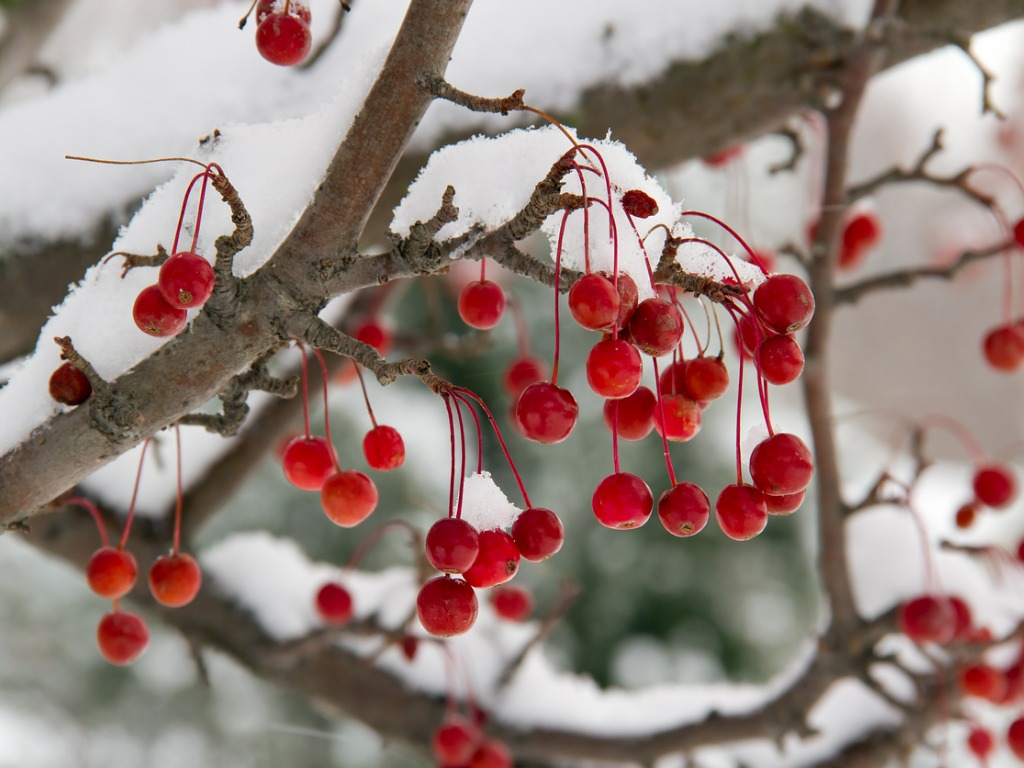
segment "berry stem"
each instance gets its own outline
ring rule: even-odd
[[[657,399],[658,418],[661,425],[661,437],[665,461],[670,481],[671,487],[675,487],[677,481],[669,450],[661,387],[659,365],[656,357],[652,358],[654,373],[654,377]],[[675,377],[670,377],[673,382]]]
[[[507,305],[510,309],[514,321],[516,336],[517,346],[520,358],[528,358],[531,352],[530,347],[529,330],[524,311],[515,293],[510,292],[507,297]]]
[[[371,423],[375,430],[378,426],[373,410],[368,397],[368,394],[361,368],[358,364],[353,362],[364,400]]]
[[[727,231],[731,235],[736,239],[747,252],[750,257],[752,262],[761,270],[764,275],[769,274],[752,249],[742,237],[737,232],[724,222],[711,214],[695,210],[688,210],[681,213],[679,217],[688,216],[695,216],[704,218],[711,221]]]
[[[75,496],[65,500],[64,504],[71,504],[80,506],[84,508],[90,513],[93,518],[99,533],[101,544],[104,548],[110,546],[105,524],[99,510],[93,502],[83,497]]]
[[[325,437],[329,447],[336,472],[341,472],[340,463],[331,437],[329,416],[328,399],[328,373],[326,363],[320,350],[316,347],[312,347],[313,352],[317,359],[321,368],[324,411]],[[358,372],[358,363],[356,366]]]
[[[296,338],[292,339],[297,343],[301,356],[302,388],[302,398],[304,429],[304,435],[306,440],[311,439],[308,399],[308,362],[307,360],[305,346],[302,340]]]
[[[454,425],[454,419],[452,411],[451,399],[451,395],[447,392],[442,395],[445,405],[448,417],[450,437],[451,460],[448,516],[453,517],[455,502],[455,484],[456,462],[456,443]]]
[[[745,364],[742,358],[742,349],[741,351],[737,382],[736,424],[735,429],[736,457],[737,484],[742,485],[743,481],[742,466],[741,433],[742,402]],[[739,324],[730,307],[730,314],[739,329]],[[742,347],[742,338],[739,343]]]
[[[182,468],[182,450],[180,432],[180,426],[175,423],[176,465],[176,495],[174,529],[172,545],[172,555],[176,556],[179,552],[181,531],[181,524],[183,501]]]
[[[463,504],[464,488],[466,468],[466,450],[465,427],[460,405],[459,398],[452,396],[455,414],[458,418],[461,447],[461,470],[459,476],[459,484],[455,515],[456,519],[461,519],[461,515]]]
[[[140,160],[114,160],[93,158],[84,156],[68,155],[64,155],[65,159],[89,162],[102,164],[123,165],[150,164],[164,162],[186,162],[194,164],[204,168],[209,167],[205,164],[190,157],[164,157]]]
[[[925,429],[943,429],[958,439],[965,446],[972,457],[974,463],[979,465],[987,462],[987,456],[982,446],[963,424],[950,417],[943,414],[928,414],[920,420],[919,427]]]
[[[479,419],[469,400],[458,390],[453,387],[453,396],[466,406],[473,419],[476,428],[478,443],[478,461],[477,474],[482,473],[483,469],[483,456],[482,431]]]
[[[482,397],[464,387],[454,386],[453,389],[465,396],[473,399],[482,409],[489,421],[496,436],[502,451],[507,461],[522,494],[526,507],[531,508],[532,506],[523,481],[504,440],[497,423]]]
[[[118,549],[123,550],[127,543],[134,517],[137,497],[146,452],[150,443],[150,437],[143,441],[138,465],[131,498],[124,528],[119,544]]]
[[[187,187],[184,195],[172,245],[171,254],[173,255],[178,252],[178,245],[185,215],[188,203],[193,187],[200,178],[206,178],[209,172],[204,169],[202,173],[198,174],[192,178]]]
[[[200,197],[197,209],[192,241],[190,251],[195,253],[201,225],[201,221],[205,202],[205,197],[210,176],[210,171],[208,170],[202,174],[203,180],[200,189]]]
[[[551,383],[557,386],[557,381],[560,345],[559,299],[560,301],[559,284],[564,235],[569,212],[565,210],[561,221],[557,243],[555,262],[554,291],[554,351]]]

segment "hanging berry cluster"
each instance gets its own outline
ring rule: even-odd
[[[110,544],[102,515],[90,500],[78,497],[67,499],[65,503],[81,505],[92,514],[100,535],[101,547],[92,554],[86,568],[87,583],[94,593],[112,601],[112,610],[102,618],[97,630],[97,644],[102,656],[111,663],[120,666],[132,664],[148,646],[149,634],[148,627],[142,618],[121,608],[119,601],[134,589],[138,571],[137,559],[127,548],[134,517],[137,494],[149,440],[142,447],[132,495],[122,535],[116,548]],[[158,556],[150,566],[148,581],[151,595],[159,604],[172,608],[184,607],[194,600],[201,586],[202,576],[199,564],[192,556],[180,550],[182,510],[181,455],[180,437],[176,427],[177,489],[172,545],[169,554]]]
[[[213,293],[215,276],[213,268],[208,260],[196,252],[207,186],[212,176],[217,175],[223,179],[223,171],[215,164],[211,164],[191,180],[184,195],[170,255],[160,266],[157,283],[143,289],[134,303],[132,313],[137,327],[147,334],[158,337],[175,336],[186,326],[187,310],[202,307]],[[200,183],[199,203],[195,216],[192,241],[188,250],[178,251],[179,241],[191,193],[196,183]]]
[[[589,217],[591,208],[605,210],[615,255],[611,273],[591,270],[588,239],[584,243],[584,273],[569,290],[568,305],[574,320],[583,328],[602,334],[587,356],[586,371],[589,388],[605,400],[604,418],[613,435],[613,473],[600,482],[592,495],[592,509],[597,520],[609,528],[626,529],[644,525],[654,510],[654,496],[644,480],[619,468],[618,439],[641,440],[653,431],[662,439],[671,486],[658,502],[659,518],[669,532],[682,537],[700,532],[711,515],[707,495],[694,483],[677,481],[668,452],[668,442],[686,442],[700,431],[703,409],[727,391],[730,379],[721,351],[713,357],[694,331],[698,353],[687,359],[682,343],[688,325],[680,287],[656,282],[649,258],[647,278],[655,295],[640,301],[635,276],[619,270],[615,206],[623,211],[641,245],[645,242],[635,223],[658,212],[657,202],[641,189],[629,189],[614,196],[603,159],[594,147],[578,146],[568,155],[581,181],[585,170],[605,178],[606,195],[587,198],[581,206],[563,213],[555,257],[557,281],[566,224],[571,215]],[[740,438],[739,392],[737,399],[737,482],[721,490],[714,508],[720,527],[731,539],[749,539],[762,531],[770,514],[787,514],[799,507],[811,478],[813,463],[810,450],[798,436],[774,431],[768,407],[768,386],[792,383],[803,371],[803,355],[793,334],[809,322],[815,305],[806,283],[794,274],[769,274],[749,297],[729,258],[715,245],[699,238],[678,238],[669,233],[662,260],[687,242],[696,242],[717,251],[736,277],[733,292],[718,291],[715,300],[735,324],[742,351],[753,362],[758,392],[769,436],[752,451],[748,464],[752,483],[744,483]],[[520,329],[520,353],[505,370],[504,386],[514,399],[513,424],[528,439],[548,445],[568,439],[578,419],[578,404],[572,392],[558,385],[559,327],[559,292],[555,285],[555,351],[550,380],[543,365],[530,355]],[[459,298],[460,315],[474,328],[494,327],[507,302],[499,286],[485,279],[482,269],[481,279],[466,286]],[[682,215],[712,219],[740,241],[756,265],[761,261],[728,226],[704,213],[690,210]],[[645,356],[655,372],[655,390],[642,385]],[[659,359],[671,354],[673,362],[659,371]],[[594,162],[577,163],[575,156],[584,156]],[[589,231],[589,218],[584,219],[584,232]]]

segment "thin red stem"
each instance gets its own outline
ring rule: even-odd
[[[657,358],[652,358],[655,381],[659,422],[662,428],[660,430],[664,456],[671,485],[672,488],[677,484],[677,480],[671,460],[667,436],[667,432],[664,414],[664,410],[660,380],[660,373]]]
[[[92,516],[98,530],[101,541],[101,545],[105,548],[109,546],[109,541],[105,524],[102,518],[100,511],[92,501],[83,497],[76,496],[68,498],[63,502],[67,505],[77,505],[86,509]]]
[[[191,252],[195,253],[201,225],[201,221],[204,207],[205,199],[210,173],[208,169],[203,175],[203,181],[200,190],[200,197],[197,210],[192,242],[190,248]]]
[[[324,410],[325,438],[329,447],[336,472],[341,472],[340,463],[331,437],[330,426],[328,402],[328,373],[326,363],[320,350],[314,347],[312,349],[318,361],[321,369]]]
[[[466,449],[465,426],[458,398],[454,398],[455,413],[458,419],[461,445],[461,469],[459,477],[459,486],[455,518],[461,519],[463,504],[464,489],[466,470]]]
[[[376,429],[378,426],[372,407],[369,400],[366,386],[362,375],[360,366],[356,363],[353,362],[361,389],[369,417],[373,428]]]
[[[733,229],[715,216],[701,211],[693,210],[681,212],[680,216],[695,216],[704,218],[711,221],[724,229],[737,240],[750,256],[753,263],[760,268],[763,274],[767,275],[768,273],[757,257],[754,251],[740,235]]]
[[[563,215],[559,231],[556,250],[554,285],[554,351],[551,383],[557,386],[557,381],[560,345],[559,303],[560,303],[559,283],[564,234],[569,213],[567,210]]]
[[[478,416],[472,407],[471,403],[457,388],[453,388],[453,396],[466,405],[473,419],[476,429],[478,444],[478,461],[477,474],[483,473],[483,458],[482,431]]]
[[[194,176],[189,183],[184,196],[174,237],[171,252],[172,255],[178,252],[178,245],[189,198],[192,190],[198,180],[207,176],[208,170],[204,169],[204,171]]]
[[[975,464],[984,464],[987,460],[987,456],[982,446],[963,424],[950,417],[943,414],[929,414],[920,420],[919,425],[923,428],[943,429],[961,441],[973,458]]]
[[[446,393],[442,396],[444,401],[448,417],[450,437],[451,459],[449,501],[449,507],[448,516],[452,517],[454,512],[455,504],[455,483],[456,461],[456,444],[454,424],[454,417],[452,411],[451,398],[450,394]]]
[[[523,496],[524,502],[527,508],[531,508],[532,506],[523,481],[519,472],[513,460],[494,417],[484,401],[480,396],[468,389],[463,387],[454,387],[454,389],[460,393],[473,399],[480,407],[487,417],[498,440],[500,446]]]
[[[127,543],[134,518],[137,496],[146,452],[150,442],[150,437],[143,441],[131,498],[123,532],[119,544],[118,549],[123,550]]]
[[[176,465],[176,495],[174,529],[172,548],[172,555],[178,555],[180,546],[181,522],[182,515],[183,501],[182,466],[182,451],[180,433],[180,426],[175,423]]]

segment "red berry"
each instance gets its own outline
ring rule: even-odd
[[[614,400],[606,400],[603,409],[604,422],[610,431],[613,427],[613,423],[617,424],[618,436],[623,439],[633,441],[640,440],[647,436],[654,428],[657,399],[653,391],[645,386],[639,386],[634,393],[625,398]]]
[[[638,304],[639,296],[637,285],[629,273],[619,272],[614,280],[605,273],[600,273],[611,279],[616,286],[619,298],[619,310],[616,322],[621,329],[627,326]]]
[[[200,567],[194,558],[184,552],[158,557],[151,567],[149,573],[149,583],[152,596],[161,604],[170,607],[180,607],[188,604],[194,599],[200,588],[202,579]]]
[[[810,320],[814,311],[814,296],[804,281],[796,275],[784,274],[774,274],[758,286],[753,295],[753,304],[763,322],[776,333],[782,334],[794,332],[805,326]]]
[[[948,599],[929,595],[923,595],[901,604],[899,615],[900,625],[902,632],[916,643],[930,642],[947,643],[954,637],[956,630],[956,617],[954,609]]]
[[[1009,324],[992,329],[986,336],[983,343],[983,349],[984,355],[990,366],[998,371],[1011,372],[1017,370],[1024,362],[1024,328],[1019,324]]]
[[[804,355],[794,337],[789,334],[781,334],[767,338],[757,347],[756,358],[761,374],[765,380],[774,385],[782,385],[790,383],[800,376],[804,367]]]
[[[1016,222],[1013,229],[1013,236],[1018,246],[1024,248],[1024,217]]]
[[[973,480],[973,488],[977,500],[989,507],[998,508],[1006,507],[1015,499],[1017,491],[1015,478],[1013,472],[1009,467],[999,464],[989,464],[978,468],[975,472]]]
[[[767,510],[770,515],[782,516],[790,514],[798,509],[804,500],[806,492],[801,491],[793,494],[779,495],[765,495],[765,499]]]
[[[1024,716],[1013,721],[1010,725],[1007,732],[1007,745],[1016,757],[1021,760],[1024,760]]]
[[[658,500],[658,515],[662,524],[669,533],[678,537],[688,537],[700,532],[704,528],[710,517],[710,504],[706,493],[696,484],[689,482],[680,482],[664,492]]]
[[[979,726],[972,727],[968,736],[967,743],[968,749],[977,757],[984,762],[987,758],[995,748],[995,742],[991,732],[986,729]]]
[[[736,145],[708,155],[702,158],[702,162],[706,165],[712,168],[719,168],[728,164],[739,157],[743,154],[743,145]]]
[[[617,472],[604,478],[597,486],[592,497],[592,508],[595,516],[602,525],[615,529],[629,529],[641,526],[649,519],[653,506],[653,497],[649,487],[640,477],[629,473]]]
[[[321,505],[327,517],[338,526],[347,528],[355,526],[364,520],[375,510],[378,500],[378,492],[372,480],[364,474],[355,470],[343,470],[331,476],[324,484],[321,490]]]
[[[78,405],[88,399],[92,392],[92,387],[87,377],[75,366],[69,362],[65,362],[54,371],[49,380],[49,393],[53,399],[65,405],[73,406]]]
[[[91,590],[99,596],[110,599],[118,599],[127,594],[135,584],[137,573],[137,563],[131,552],[106,546],[97,550],[91,557],[86,569],[87,581]]]
[[[623,193],[621,201],[624,210],[632,217],[645,219],[657,214],[659,209],[655,200],[644,191],[637,189],[631,189]]]
[[[548,508],[532,507],[521,512],[512,524],[511,534],[522,558],[534,562],[538,562],[546,559],[559,551],[564,541],[564,531],[562,523],[556,514]]]
[[[503,387],[508,395],[516,400],[529,385],[544,380],[548,376],[547,368],[544,362],[534,357],[525,356],[512,360],[504,371],[502,382]]]
[[[421,587],[417,597],[417,614],[423,628],[431,635],[442,637],[448,637],[464,633],[470,629],[476,620],[478,609],[478,603],[474,590],[467,582],[444,575],[430,580]]]
[[[619,295],[611,280],[599,273],[584,274],[569,290],[568,302],[571,313],[579,325],[588,330],[599,330],[610,327],[615,323],[619,313]]]
[[[660,436],[664,434],[667,440],[674,442],[685,442],[690,440],[698,434],[702,425],[702,416],[700,406],[697,402],[682,394],[663,394],[660,404],[655,407],[654,418],[654,427]]]
[[[728,370],[721,358],[700,356],[689,361],[685,367],[683,375],[683,380],[686,391],[692,399],[700,403],[705,403],[719,398],[727,391],[729,384],[729,377]]]
[[[881,238],[881,225],[879,219],[873,212],[865,211],[854,214],[848,221],[844,228],[840,245],[837,264],[841,268],[849,269],[858,265],[869,250],[875,246]]]
[[[491,594],[491,602],[496,613],[502,618],[512,621],[524,621],[531,613],[533,609],[533,598],[529,591],[521,587],[513,585],[504,585],[495,588]]]
[[[681,394],[688,395],[689,393],[686,387],[685,372],[689,364],[687,360],[679,359],[662,369],[659,379],[659,383],[662,394]]]
[[[371,468],[381,471],[387,471],[399,468],[404,464],[405,456],[405,449],[404,442],[399,432],[392,427],[385,425],[379,425],[371,429],[363,438],[363,451],[368,464]]]
[[[519,569],[520,553],[512,536],[501,529],[491,529],[479,532],[479,551],[472,565],[462,574],[467,582],[477,589],[490,587],[510,581]]]
[[[766,526],[768,514],[765,497],[762,491],[754,486],[746,484],[731,484],[722,489],[716,501],[716,518],[721,529],[729,538],[740,541],[750,539],[760,534]]]
[[[375,348],[381,356],[386,356],[390,350],[392,343],[392,337],[390,332],[382,325],[372,320],[367,320],[357,327],[352,334],[354,338]]]
[[[479,330],[487,330],[496,326],[504,313],[506,302],[505,294],[499,285],[489,280],[469,282],[462,290],[458,300],[458,312],[463,321],[469,326]]]
[[[951,640],[968,640],[972,632],[972,617],[969,605],[961,597],[949,595],[947,598],[948,605],[952,613],[953,619],[953,632]]]
[[[478,532],[471,524],[460,518],[448,517],[437,520],[428,530],[425,540],[425,550],[428,561],[437,569],[446,573],[463,573],[473,565],[479,552],[480,545]]]
[[[285,448],[282,457],[282,467],[287,480],[300,489],[310,491],[319,491],[330,476],[334,474],[333,450],[324,437],[304,437],[300,436],[291,440]]]
[[[410,635],[405,635],[400,642],[400,649],[404,657],[410,662],[414,660],[418,650],[419,644],[419,640],[417,637]]]
[[[639,352],[630,342],[621,339],[605,338],[597,343],[590,351],[586,364],[587,379],[593,391],[600,396],[609,399],[617,399],[627,397],[635,392],[640,383],[643,370],[642,360]]]
[[[1006,679],[1001,671],[986,664],[970,664],[960,671],[960,685],[965,695],[981,698],[994,702],[999,702],[1006,695],[1007,683]]]
[[[656,297],[646,299],[639,303],[629,323],[629,334],[633,341],[644,353],[656,357],[664,355],[671,351],[679,344],[684,328],[682,315],[678,308],[669,302]]]
[[[524,436],[536,442],[547,444],[554,444],[565,440],[575,426],[578,416],[578,405],[570,391],[548,382],[537,382],[527,387],[520,396],[515,409],[516,420]]]
[[[496,740],[490,740],[484,742],[473,755],[467,768],[512,768],[513,764],[511,755],[505,744]]]
[[[353,599],[348,589],[338,583],[328,582],[321,587],[316,594],[315,601],[316,610],[323,621],[328,624],[339,626],[346,624],[351,620],[353,613]]]
[[[154,284],[143,289],[138,296],[133,306],[133,319],[140,330],[152,336],[163,338],[173,336],[180,332],[185,326],[188,314],[185,310],[172,307],[164,298],[158,285]]]
[[[311,46],[311,35],[308,23],[298,16],[284,13],[270,13],[258,25],[256,31],[256,48],[266,60],[278,65],[288,66],[299,64],[306,58]]]
[[[164,298],[171,306],[181,310],[202,306],[213,293],[215,278],[213,268],[205,258],[192,252],[179,252],[170,257],[160,268],[157,283]]]
[[[438,762],[444,765],[463,765],[468,763],[480,744],[482,737],[480,730],[475,724],[460,716],[449,716],[437,729],[433,735],[431,745],[433,753]]]
[[[777,433],[758,444],[751,453],[749,468],[754,485],[766,494],[780,496],[795,494],[805,490],[809,484],[813,473],[813,458],[807,445],[796,435],[785,433]]]
[[[97,627],[97,642],[100,652],[106,660],[113,664],[120,666],[129,664],[138,658],[148,645],[149,633],[145,622],[136,615],[120,611],[115,611],[105,614]]]
[[[970,528],[973,524],[979,511],[979,504],[975,501],[963,504],[957,511],[955,517],[955,523],[958,528],[963,529]]]

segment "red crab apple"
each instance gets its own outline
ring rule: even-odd
[[[100,652],[106,660],[115,665],[122,666],[130,664],[138,658],[148,645],[149,633],[145,621],[133,614],[116,610],[104,615],[97,628],[97,644]]]
[[[464,633],[470,629],[475,622],[478,612],[478,602],[473,588],[465,581],[445,575],[427,581],[421,588],[417,597],[417,614],[422,626],[429,634],[440,637],[449,637]]]
[[[309,53],[312,39],[308,23],[299,16],[288,13],[280,13],[274,12],[267,15],[258,25],[256,31],[256,46],[259,53],[269,62],[282,66],[291,66],[301,63]]]
[[[73,406],[78,405],[88,399],[92,392],[92,387],[87,377],[75,366],[70,362],[65,362],[54,371],[50,378],[48,386],[50,395],[54,400],[65,405]]]
[[[170,607],[180,607],[188,604],[196,597],[201,585],[201,570],[195,559],[185,553],[176,553],[159,557],[153,564],[149,573],[149,583],[151,592],[156,600],[163,605]]]

